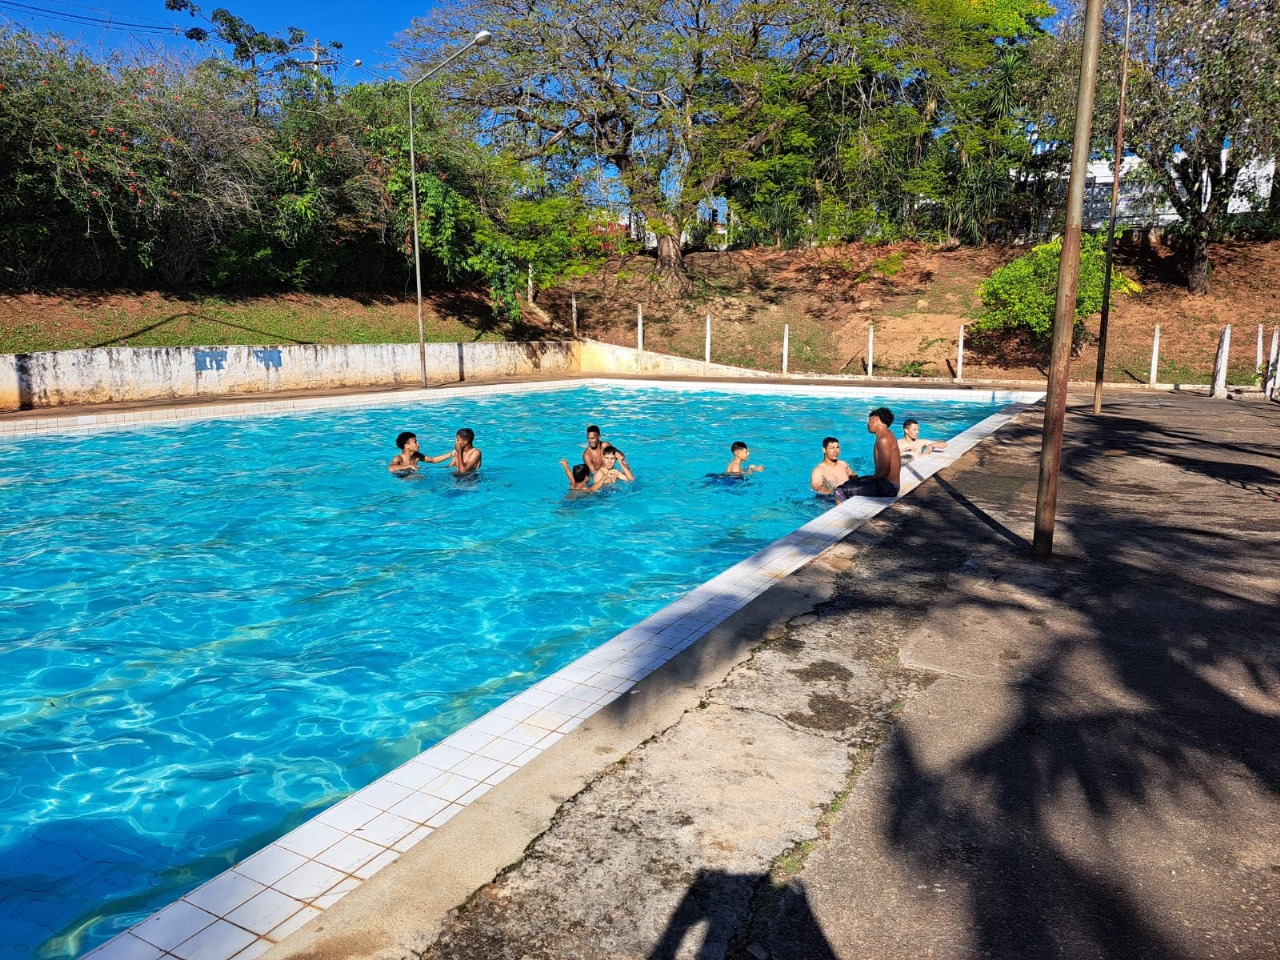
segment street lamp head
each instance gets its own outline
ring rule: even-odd
[[[481,30],[475,35],[474,42],[476,46],[487,46],[491,40],[492,35],[488,30]]]

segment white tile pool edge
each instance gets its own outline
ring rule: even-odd
[[[253,960],[350,893],[488,791],[769,588],[857,529],[894,501],[856,497],[825,512],[509,700],[437,744],[86,955],[84,960]],[[947,466],[1043,397],[1039,392],[963,391],[965,400],[1005,402],[1004,408],[949,440],[947,450],[904,466],[901,496]],[[375,396],[373,403],[351,403],[352,398],[317,398],[280,409],[256,409],[241,416],[340,406],[360,406],[459,396],[460,391]],[[643,381],[644,385],[683,391],[806,392],[788,384],[691,384],[687,382]],[[809,388],[853,397],[904,394],[919,398],[957,398],[957,391],[878,390],[864,387]],[[470,395],[628,382],[598,379],[561,383],[465,388]],[[113,429],[114,423],[75,426],[75,430]],[[224,415],[207,410],[193,419]]]
[[[782,381],[774,382],[702,382],[628,378],[586,377],[580,379],[452,386],[440,388],[296,398],[277,400],[246,400],[68,416],[31,416],[0,419],[0,441],[46,435],[75,435],[153,427],[212,419],[236,419],[337,409],[355,409],[446,402],[462,397],[569,390],[584,386],[655,387],[674,391],[800,394],[815,392],[851,398],[900,395],[922,399],[963,399],[970,402],[1035,403],[1044,392],[990,389],[845,386]]]

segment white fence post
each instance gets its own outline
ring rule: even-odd
[[[782,373],[785,377],[788,372],[789,346],[789,324],[784,324],[784,332],[782,354]]]
[[[1264,328],[1264,324],[1259,324],[1257,332],[1257,343],[1255,372],[1263,372],[1263,348]]]
[[[573,339],[577,339],[578,335],[578,314],[576,300],[576,292],[571,295],[571,326]]]
[[[1215,362],[1212,386],[1210,394],[1210,398],[1221,398],[1227,396],[1226,383],[1228,369],[1231,334],[1231,326],[1227,324],[1222,332]]]
[[[1160,347],[1160,325],[1156,324],[1154,333],[1149,380],[1149,386],[1154,386],[1157,382],[1158,367]]]
[[[867,377],[873,377],[874,353],[874,327],[873,325],[868,328],[867,370]]]
[[[644,336],[643,313],[643,306],[639,304],[637,306],[637,348],[640,352],[644,350]]]
[[[965,330],[965,325],[962,324],[959,329],[957,359],[955,380],[960,382],[963,378],[964,352]]]
[[[711,350],[712,322],[709,312],[706,316],[705,341],[705,347],[704,360],[708,365],[711,361]]]
[[[1273,332],[1264,387],[1264,397],[1269,398],[1277,385],[1278,374],[1280,374],[1280,328],[1275,328]]]

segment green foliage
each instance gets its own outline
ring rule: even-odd
[[[907,252],[899,249],[876,261],[871,269],[876,273],[888,280],[901,272],[907,257]]]
[[[892,376],[903,377],[913,377],[917,378],[925,376],[928,372],[927,368],[932,365],[932,361],[918,360],[912,360],[900,364],[896,366],[890,366]]]
[[[1012,332],[1029,336],[1033,342],[1042,345],[1051,340],[1056,304],[1058,273],[1063,241],[1059,238],[1036,248],[996,271],[981,286],[979,292],[987,311],[971,325],[975,333]],[[1105,243],[1100,235],[1086,235],[1082,238],[1073,337],[1078,340],[1084,331],[1083,320],[1101,311],[1105,260]],[[1141,291],[1139,285],[1113,268],[1111,292],[1131,294]]]

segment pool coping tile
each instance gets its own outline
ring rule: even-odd
[[[499,784],[778,582],[845,538],[894,501],[855,497],[831,509],[709,580],[473,721],[434,746],[347,797],[162,910],[92,951],[84,960],[254,960],[270,946],[323,912]],[[603,377],[566,383],[535,383],[431,392],[307,399],[279,404],[219,404],[179,410],[182,416],[166,416],[164,411],[100,415],[51,428],[20,430],[0,423],[0,440],[36,432],[86,432],[191,420],[262,415],[262,411],[381,406],[504,392],[540,392],[619,383]],[[997,411],[949,440],[947,451],[904,464],[900,498],[1044,397],[1042,392],[980,390],[963,393],[966,402],[1005,402]],[[708,384],[647,380],[643,385],[685,391],[788,393],[814,388],[795,384]],[[214,927],[242,930],[225,943],[251,937],[235,954],[206,952],[198,936]],[[860,396],[893,394],[893,388],[823,387],[823,392]],[[957,398],[955,390],[909,390],[912,397]],[[191,958],[174,951],[195,940]]]

